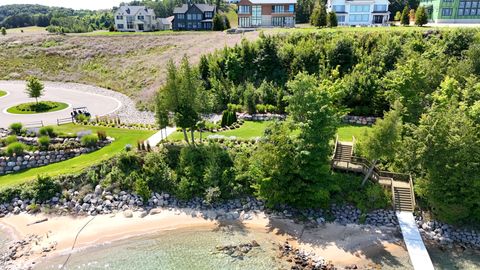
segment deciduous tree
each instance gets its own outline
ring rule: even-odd
[[[30,98],[35,98],[36,102],[37,106],[38,104],[38,98],[42,96],[44,93],[44,86],[42,82],[37,78],[33,76],[27,79],[26,92]]]

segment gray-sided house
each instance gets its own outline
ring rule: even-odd
[[[174,19],[172,24],[173,30],[211,30],[213,25],[213,17],[216,12],[216,7],[212,5],[204,4],[184,4],[180,7],[176,7],[174,10]]]
[[[127,32],[134,32],[153,31],[158,30],[158,22],[156,19],[155,12],[151,9],[144,6],[120,6],[118,10],[114,13],[115,21],[115,26],[118,31]]]

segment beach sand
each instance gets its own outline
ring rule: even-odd
[[[70,251],[75,240],[77,233],[83,228],[76,241],[74,250],[85,248],[131,237],[169,230],[198,227],[215,229],[223,225],[236,224],[250,230],[260,230],[269,232],[272,236],[272,241],[276,241],[280,244],[288,240],[294,246],[307,251],[311,251],[337,265],[370,265],[380,263],[393,266],[397,266],[409,256],[394,229],[374,229],[366,226],[329,224],[315,228],[304,229],[303,225],[297,224],[290,220],[270,218],[263,213],[258,213],[250,220],[231,222],[222,222],[209,220],[199,217],[192,217],[192,209],[171,210],[163,209],[160,213],[141,217],[139,212],[133,212],[133,217],[127,219],[122,212],[112,215],[101,215],[93,217],[47,216],[43,214],[33,215],[26,214],[12,215],[0,219],[0,224],[6,227],[12,238],[17,240],[24,239],[31,234],[39,235],[41,239],[30,247],[33,254],[16,260],[17,264],[24,266]],[[42,252],[44,247],[50,247],[56,245],[56,249],[49,252]],[[27,225],[48,217],[48,221],[28,226]]]

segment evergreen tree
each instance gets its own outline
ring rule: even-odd
[[[328,13],[328,18],[327,23],[328,27],[334,27],[338,26],[338,22],[337,17],[335,12],[332,11]]]
[[[409,11],[407,6],[406,5],[402,12],[401,18],[400,22],[402,24],[400,25],[407,26],[410,24],[409,17]]]
[[[1,30],[0,29],[2,35],[5,36],[7,34],[6,29],[5,27],[2,27]]]
[[[42,96],[44,93],[44,86],[39,79],[33,76],[27,79],[27,85],[26,92],[30,98],[34,98],[36,99],[36,103],[38,106],[38,98]]]
[[[217,14],[214,15],[213,20],[213,28],[211,28],[215,31],[221,31],[225,30],[225,26],[224,21],[221,15],[217,13]]]
[[[422,26],[428,23],[428,16],[426,10],[424,6],[420,6],[417,10],[415,16],[415,25],[420,26]]]
[[[310,18],[310,21],[311,25],[318,27],[323,27],[327,26],[327,14],[325,6],[326,5],[320,4],[315,7]]]
[[[396,21],[400,21],[401,20],[402,12],[398,11],[397,11],[394,17],[395,22]]]

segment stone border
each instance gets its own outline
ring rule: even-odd
[[[67,104],[67,107],[63,109],[54,111],[38,113],[32,113],[24,114],[12,113],[8,112],[8,109],[15,107],[22,104],[25,104],[25,102],[16,104],[4,109],[2,113],[10,115],[45,115],[53,113],[61,112],[68,109],[72,107],[72,106],[69,102],[53,101],[48,101],[51,102],[55,102],[60,103]]]

